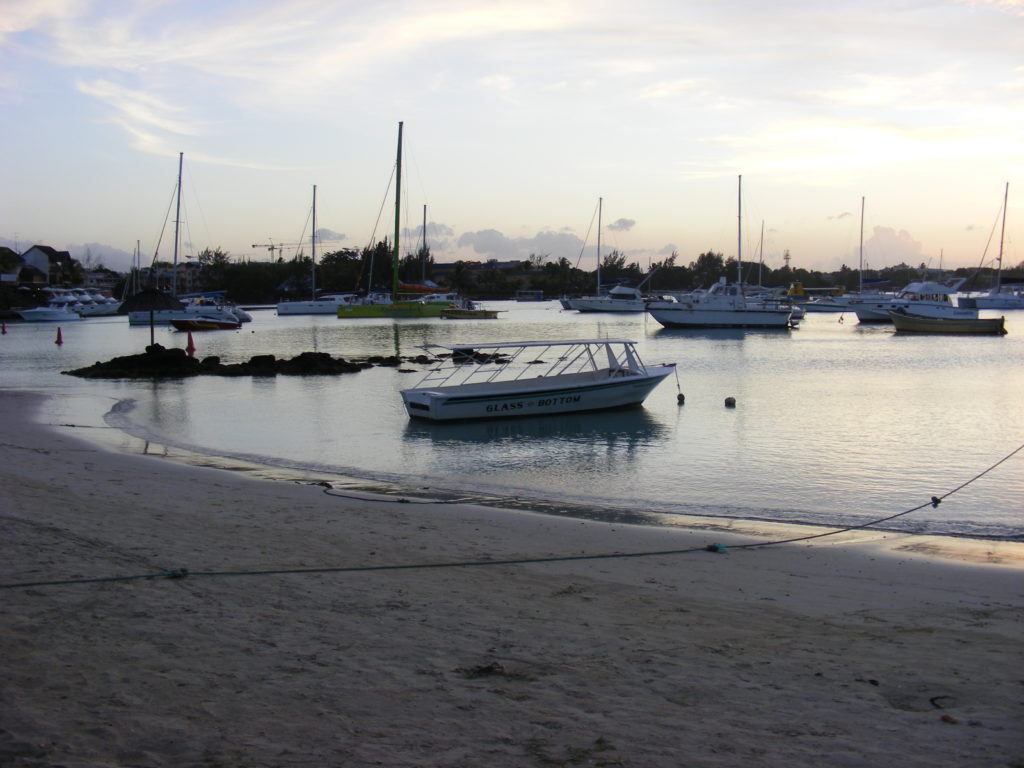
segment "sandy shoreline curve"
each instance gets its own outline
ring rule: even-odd
[[[924,537],[858,532],[797,544],[741,549],[759,529],[669,529],[595,522],[473,505],[337,497],[323,488],[115,452],[36,421],[45,395],[4,389],[0,393],[3,585],[177,573],[186,576],[4,588],[0,646],[6,672],[0,691],[0,766],[564,766],[1024,765],[1024,572],[1018,543],[952,543]],[[461,567],[456,564],[688,549],[687,554]],[[202,576],[272,570],[292,573]],[[421,564],[432,567],[369,570]]]

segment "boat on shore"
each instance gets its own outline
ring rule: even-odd
[[[531,341],[449,345],[426,344],[423,349],[438,356],[440,362],[429,370],[416,387],[400,390],[408,415],[412,418],[440,421],[528,416],[602,410],[639,405],[662,380],[675,370],[675,363],[649,366],[642,363],[633,341],[622,339],[591,339],[564,341]]]
[[[902,310],[889,311],[890,318],[897,332],[905,333],[940,334],[1006,335],[1004,317],[994,318],[973,318],[931,317],[915,314]]]

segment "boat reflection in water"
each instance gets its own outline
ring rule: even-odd
[[[722,340],[726,341],[739,340],[755,336],[763,338],[788,338],[795,329],[791,327],[781,328],[766,327],[760,328],[753,327],[741,328],[701,328],[665,327],[655,331],[653,336],[657,338],[686,338],[708,340]]]
[[[520,447],[516,451],[546,452],[558,444],[581,446],[600,446],[612,449],[623,446],[629,451],[641,446],[653,445],[667,435],[669,429],[641,405],[616,410],[569,414],[519,417],[514,419],[492,419],[451,422],[433,422],[421,420],[410,420],[405,427],[404,436],[405,441],[429,441],[436,446],[472,446],[476,452],[481,445],[493,446],[496,453],[508,454],[510,443]]]

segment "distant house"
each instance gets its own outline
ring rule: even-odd
[[[106,268],[101,267],[96,269],[90,269],[83,272],[83,284],[88,290],[99,292],[109,296],[111,295],[120,278],[118,273]]]
[[[68,251],[59,251],[49,245],[35,245],[21,255],[25,265],[33,268],[47,277],[46,282],[51,285],[59,285],[71,281],[74,273],[74,261]]]
[[[170,264],[158,262],[152,267],[148,267],[140,269],[140,276],[144,284],[150,285],[159,290],[170,291],[174,285],[177,294],[191,293],[201,290],[203,266],[199,261],[178,262],[176,268]],[[177,275],[175,280],[175,271]]]
[[[16,285],[19,280],[19,275],[24,265],[24,261],[20,255],[12,249],[4,246],[0,246],[0,284]]]

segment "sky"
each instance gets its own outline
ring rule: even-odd
[[[362,248],[394,232],[393,180],[399,122],[403,122],[402,248],[417,249],[426,216],[428,243],[436,261],[559,258],[593,269],[600,213],[601,253],[616,249],[644,269],[675,252],[684,265],[708,250],[770,265],[819,270],[910,264],[949,268],[996,264],[1004,193],[1009,184],[1003,265],[1024,262],[1024,0],[635,0],[630,3],[578,0],[0,0],[0,244],[21,250],[43,243],[115,269],[126,269],[138,244],[141,264],[173,257],[173,195],[183,152],[181,259],[218,247],[235,259],[290,258],[308,238],[314,184],[321,249]]]

